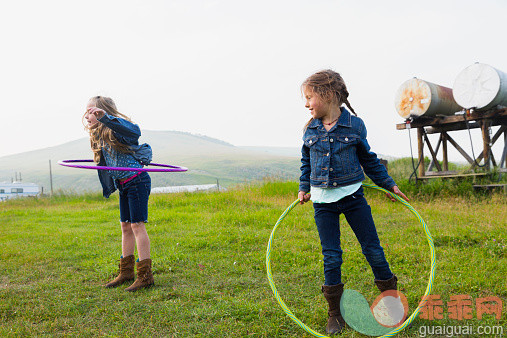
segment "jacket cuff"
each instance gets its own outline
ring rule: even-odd
[[[384,180],[380,186],[385,189],[388,190],[389,190],[396,185],[395,181],[390,177],[388,179]]]
[[[299,187],[299,191],[304,191],[302,192],[308,193],[310,190],[310,183],[308,182],[300,182]]]
[[[108,112],[105,112],[103,116],[101,118],[97,119],[98,121],[103,123],[106,120],[111,120],[111,116],[106,113]]]

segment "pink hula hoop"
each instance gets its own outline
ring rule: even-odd
[[[68,167],[85,169],[102,170],[124,171],[147,172],[184,172],[189,170],[185,167],[155,163],[150,163],[149,166],[163,167],[161,168],[140,168],[118,167],[113,167],[92,165],[73,164],[76,163],[89,163],[94,161],[92,160],[60,160],[57,164]]]

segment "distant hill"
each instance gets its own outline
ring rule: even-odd
[[[270,147],[237,147],[220,140],[201,135],[175,131],[154,131],[144,130],[140,142],[147,142],[152,146],[154,154],[153,161],[159,163],[165,163],[179,165],[189,168],[189,172],[181,173],[151,173],[153,187],[161,186],[216,183],[217,178],[221,185],[228,186],[260,179],[267,177],[274,177],[288,179],[298,178],[299,172],[300,160],[295,149]],[[64,167],[57,165],[57,160],[68,159],[91,159],[92,155],[89,145],[89,139],[85,137],[61,145],[18,154],[0,157],[0,181],[10,181],[15,172],[20,172],[23,181],[36,183],[43,187],[46,193],[50,188],[49,173],[49,159],[52,163],[53,183],[53,189],[79,192],[101,190],[95,170],[76,169]]]
[[[280,156],[283,156],[299,158],[301,157],[301,148],[299,147],[272,147],[252,146],[243,146],[239,148],[269,154]]]

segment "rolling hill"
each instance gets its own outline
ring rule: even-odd
[[[220,185],[228,186],[270,177],[289,179],[298,178],[300,165],[297,148],[258,147],[238,147],[220,140],[201,135],[175,131],[154,131],[144,130],[140,142],[147,142],[152,146],[154,154],[152,162],[180,165],[189,168],[188,172],[182,173],[151,173],[153,187],[174,185],[203,184],[215,183],[219,180]],[[95,170],[74,169],[57,165],[57,160],[68,159],[88,159],[92,157],[88,138],[82,138],[61,145],[18,154],[0,157],[0,181],[11,181],[16,172],[21,172],[23,182],[32,182],[41,185],[46,193],[50,188],[49,162],[51,159],[53,179],[53,189],[71,192],[98,191],[100,187]]]

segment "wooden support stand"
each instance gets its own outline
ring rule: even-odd
[[[462,115],[435,117],[426,117],[422,116],[413,121],[395,125],[398,131],[411,128],[417,128],[418,152],[418,179],[461,177],[466,176],[477,176],[486,175],[493,169],[501,173],[507,172],[506,166],[507,148],[507,108],[490,110],[485,112],[475,112],[465,111]],[[450,131],[473,129],[475,128],[481,128],[482,136],[482,152],[475,158],[469,156],[466,152],[448,133]],[[470,165],[470,169],[464,172],[449,171],[448,158],[448,142],[465,158]],[[503,134],[504,145],[502,155],[498,163],[492,152],[491,147]],[[431,161],[427,169],[425,168],[424,161],[424,150],[426,144],[431,157]],[[440,133],[440,136],[437,144],[434,149],[427,135]],[[500,125],[499,129],[491,139],[490,137],[491,127]],[[438,161],[437,156],[441,146],[442,150],[442,159],[441,163]],[[485,169],[483,172],[473,172],[479,165]]]

